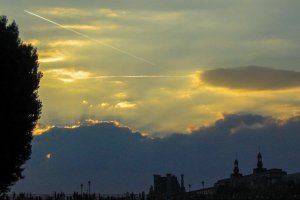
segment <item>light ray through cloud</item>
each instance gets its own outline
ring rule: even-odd
[[[106,43],[100,41],[94,38],[82,33],[75,30],[71,28],[69,28],[51,20],[41,16],[29,11],[25,10],[23,11],[26,12],[26,13],[36,17],[53,24],[58,26],[63,29],[67,30],[85,38],[103,46],[110,48],[123,54],[131,57],[153,66],[156,66],[156,64],[151,61],[148,60],[139,56],[137,56],[129,52],[116,47]]]

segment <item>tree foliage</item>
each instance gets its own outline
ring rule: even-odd
[[[24,178],[22,174],[25,162],[30,158],[31,152],[31,148],[32,132],[40,116],[42,106],[38,96],[39,83],[42,75],[38,70],[39,65],[37,51],[32,45],[23,43],[19,37],[19,32],[18,27],[15,22],[8,24],[6,16],[0,16],[0,68],[1,72],[0,85],[0,97],[1,101],[0,106],[0,194],[8,191],[10,186],[20,179]]]

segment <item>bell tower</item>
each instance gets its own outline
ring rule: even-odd
[[[263,169],[263,167],[262,156],[260,152],[259,152],[257,156],[257,169],[259,169],[259,170]]]
[[[234,161],[234,165],[233,174],[239,174],[239,170],[238,161],[237,159]]]
[[[266,171],[266,168],[263,168],[262,153],[261,155],[260,150],[257,155],[257,166],[253,171],[253,173],[260,173]]]
[[[240,173],[239,172],[239,165],[238,160],[236,155],[236,158],[234,162],[233,174],[232,172],[231,177],[239,177],[243,175]]]

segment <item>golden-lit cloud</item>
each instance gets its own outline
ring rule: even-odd
[[[89,124],[99,124],[103,122],[104,121],[92,119],[88,119],[84,121],[87,122]]]
[[[263,107],[263,112],[268,113],[272,113],[272,115],[278,119],[283,120],[283,121],[287,119],[292,117],[297,116],[300,114],[300,109],[299,105],[292,105],[287,102],[287,103],[266,104],[264,108]],[[299,92],[298,90],[297,92]]]
[[[194,92],[190,90],[188,91],[181,91],[177,92],[177,97],[183,99],[187,99],[191,98]]]
[[[285,90],[254,91],[233,89],[223,87],[211,86],[200,79],[201,72],[199,71],[183,79],[175,79],[170,81],[165,79],[159,79],[155,81],[140,79],[138,83],[134,80],[122,79],[121,83],[114,83],[118,80],[97,78],[98,74],[76,75],[67,78],[74,82],[78,80],[78,84],[64,84],[56,81],[55,84],[63,84],[64,86],[61,93],[65,98],[57,97],[57,91],[52,92],[55,98],[62,99],[69,103],[59,105],[60,109],[52,107],[59,115],[62,105],[66,111],[72,111],[72,114],[64,114],[73,116],[67,123],[71,127],[77,127],[72,122],[80,120],[80,116],[84,115],[90,117],[97,118],[99,122],[103,119],[118,119],[120,122],[144,132],[154,131],[164,135],[176,131],[180,131],[189,133],[201,126],[210,124],[217,119],[221,119],[224,113],[237,113],[251,110],[252,112],[261,114],[266,113],[274,117],[285,116],[289,116],[298,111],[299,104],[292,106],[288,100],[279,100],[279,97],[287,97],[286,99],[296,98],[300,100],[300,95],[294,96],[300,92],[297,88]],[[69,72],[82,71],[78,70],[64,68],[63,71],[56,71],[55,74],[69,74]],[[45,73],[45,78],[51,78],[58,79],[63,77],[59,77]],[[148,113],[147,121],[143,120],[143,113]],[[67,95],[64,91],[69,91]],[[165,113],[170,113],[167,117]],[[286,103],[280,102],[281,101],[286,101]],[[73,100],[74,104],[70,104]]]
[[[111,104],[104,102],[100,104],[100,107],[107,107]]]
[[[58,57],[54,57],[44,58],[40,58],[39,61],[41,63],[49,63],[62,61],[66,58],[64,56],[60,56]]]
[[[120,109],[127,109],[134,108],[138,105],[136,104],[131,102],[125,101],[121,102],[120,102],[115,105],[115,108]]]
[[[68,25],[64,25],[61,27],[68,29],[79,30],[83,30],[92,31],[99,30],[97,31],[115,30],[119,28],[119,27],[120,26],[111,24],[109,25],[88,25],[74,24],[70,24]]]
[[[56,7],[58,8],[53,8],[49,9],[45,8],[39,10],[39,13],[45,15],[51,15],[54,17],[79,17],[77,16],[84,17],[93,17],[97,16],[111,18],[116,18],[125,17],[128,19],[137,18],[135,19],[142,20],[162,21],[173,20],[178,19],[183,16],[183,14],[179,12],[173,11],[157,11],[149,10],[141,12],[142,11],[137,11],[133,12],[128,10],[124,10],[107,8],[99,8],[101,9],[93,8],[89,9],[89,10],[77,8],[71,8],[63,7],[65,8]]]
[[[113,81],[113,83],[117,85],[121,85],[124,84],[124,81]]]
[[[48,8],[41,9],[40,8],[39,13],[46,15],[52,15],[56,17],[71,17],[69,16],[76,17],[80,16],[82,17],[95,16],[99,15],[100,16],[110,17],[114,18],[119,17],[126,14],[127,12],[123,10],[115,10],[108,8],[103,8],[97,9],[95,8],[87,10],[85,9],[75,8],[71,8],[63,7],[65,8],[59,7],[55,7],[57,8],[46,9]]]
[[[80,124],[76,125],[66,125],[62,128],[70,129],[73,129],[81,127],[80,126]]]
[[[103,120],[91,119],[87,119],[86,118],[85,123],[87,123],[87,125],[92,125],[106,123],[111,123],[117,126],[121,126],[121,125],[118,121],[114,120],[108,121]]]
[[[53,69],[44,71],[44,73],[46,76],[50,76],[59,80],[65,83],[71,83],[78,80],[83,80],[88,79],[92,77],[92,75],[90,72],[79,70],[64,68],[60,69]]]
[[[53,48],[57,47],[61,47],[72,46],[82,47],[86,45],[87,45],[88,42],[87,41],[77,40],[59,40],[57,41],[49,42],[48,45]]]
[[[83,99],[82,104],[89,104],[88,101],[84,100]]]
[[[118,92],[120,93],[116,93],[114,96],[114,97],[119,98],[127,98],[128,96],[129,95],[125,92]]]
[[[66,57],[60,52],[56,50],[50,50],[48,51],[40,51],[38,52],[39,58],[38,62],[39,61],[41,63],[47,63],[60,62],[64,61]]]
[[[71,25],[63,25],[63,28],[69,29],[84,30],[96,30],[100,29],[99,27],[91,25],[85,25],[77,24],[73,24]]]
[[[46,125],[40,124],[38,123],[33,131],[33,135],[41,135],[46,132],[55,127],[54,125]]]

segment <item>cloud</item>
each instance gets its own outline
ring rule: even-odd
[[[46,51],[39,51],[39,60],[37,60],[41,63],[46,63],[61,62],[65,60],[66,58],[66,56],[59,51],[55,50],[50,50]]]
[[[202,81],[203,81],[207,84],[218,87],[224,87],[233,89],[254,90],[276,90],[292,88],[296,87],[300,87],[300,72],[288,70],[267,68],[266,67],[252,66],[246,66],[248,67],[228,68],[222,68],[204,71],[201,76]]]
[[[39,13],[46,15],[51,15],[57,17],[68,17],[72,16],[72,17],[76,16],[76,17],[80,16],[81,17],[94,16],[98,15],[108,17],[114,18],[119,17],[126,14],[126,11],[118,10],[113,10],[108,8],[104,8],[98,9],[92,8],[88,10],[87,9],[73,8],[61,7],[58,7],[54,8],[47,8],[41,9],[40,8]]]
[[[103,9],[99,9],[98,11],[100,14],[101,15],[108,17],[110,17],[115,18],[120,17],[126,14],[127,13],[126,11],[122,11],[114,10],[106,8],[101,8]]]
[[[38,123],[33,131],[33,135],[40,135],[44,133],[45,132],[46,132],[55,127],[54,125],[46,125]]]
[[[138,105],[136,104],[131,102],[125,101],[121,102],[120,102],[115,105],[115,108],[120,109],[127,109],[134,108]]]
[[[62,17],[79,16],[84,16],[91,15],[89,14],[91,13],[86,10],[81,9],[77,8],[58,7],[53,8],[53,7],[51,8],[43,8],[39,10],[39,13],[47,15],[52,15],[58,17]]]
[[[148,191],[149,187],[153,182],[153,174],[164,174],[169,172],[178,175],[185,174],[186,179],[185,184],[192,184],[192,189],[200,189],[202,179],[209,186],[219,179],[228,177],[232,171],[233,161],[237,152],[240,163],[240,171],[245,174],[250,173],[256,164],[256,154],[260,145],[265,168],[282,168],[289,173],[300,171],[300,162],[298,156],[300,149],[300,116],[281,121],[259,115],[247,114],[226,114],[224,118],[217,121],[212,125],[195,129],[189,134],[175,133],[168,137],[162,138],[151,138],[120,124],[116,122],[103,121],[90,119],[74,128],[53,128],[41,135],[34,137],[32,159],[27,163],[25,172],[26,178],[18,183],[13,189],[13,191],[48,193],[55,191],[62,191],[69,192],[80,191],[80,184],[92,180],[92,192],[111,193],[122,193],[128,191]]]
[[[82,104],[89,104],[88,101],[84,100],[83,99]]]
[[[299,93],[299,88],[287,90],[252,91],[246,90],[234,90],[225,88],[210,86],[205,82],[199,87],[201,81],[196,73],[187,78],[179,79],[138,79],[112,78],[108,79],[102,78],[102,75],[115,75],[101,69],[105,68],[100,65],[96,69],[89,69],[83,64],[75,64],[69,69],[61,66],[53,67],[63,71],[51,71],[52,67],[45,69],[41,90],[41,95],[44,105],[44,111],[41,123],[57,125],[72,124],[85,118],[94,118],[106,120],[116,120],[142,131],[161,136],[175,132],[183,132],[187,131],[187,127],[196,127],[200,124],[210,124],[220,117],[220,113],[228,113],[251,112],[272,116],[278,118],[285,118],[295,115],[300,112]],[[128,104],[122,102],[136,103],[135,107],[124,109]],[[82,100],[86,100],[88,104],[82,104]],[[78,73],[79,70],[86,73]],[[121,72],[115,72],[118,76]],[[143,116],[147,113],[147,119]],[[85,74],[88,76],[81,76]]]
[[[49,45],[52,48],[60,47],[73,46],[71,47],[76,46],[81,47],[85,46],[88,42],[87,41],[77,40],[56,40],[58,41],[53,41],[49,42],[48,46]]]
[[[31,0],[17,4],[7,0],[3,0],[0,10],[8,16],[13,16],[20,28],[20,33],[24,40],[37,40],[38,51],[42,60],[41,70],[68,68],[75,68],[98,75],[167,74],[186,75],[198,70],[224,67],[243,66],[247,63],[252,65],[269,66],[286,70],[297,70],[300,59],[298,53],[300,49],[298,33],[299,27],[297,20],[300,14],[297,10],[300,2],[293,1],[285,2],[278,0],[274,3],[258,1],[240,2],[229,1],[219,2],[211,0],[186,2],[179,0],[173,0],[172,3],[156,0],[150,4],[146,1],[130,0],[123,3],[112,1],[95,1],[87,3],[75,0],[70,4],[64,1],[53,0],[46,3]],[[191,87],[187,80],[179,79],[148,80],[140,79],[131,80],[116,78],[110,80],[90,79],[81,80],[68,77],[63,82],[45,74],[40,86],[40,96],[44,106],[41,122],[47,124],[61,125],[77,123],[83,116],[109,120],[116,119],[142,131],[160,134],[169,134],[174,131],[183,132],[186,128],[213,122],[223,112],[231,112],[249,111],[279,117],[292,115],[300,109],[299,90],[264,90],[247,92],[251,89],[242,91],[208,86],[197,90]],[[70,32],[19,11],[26,9],[64,25],[85,25],[101,28],[97,30],[79,30],[82,32],[104,43],[109,44],[154,61],[158,66],[152,67],[93,42],[84,39]],[[136,109],[116,109],[114,105],[123,101],[138,102]],[[82,98],[89,101],[93,108],[81,104]],[[114,97],[121,91],[127,92],[127,97]],[[86,45],[81,46],[71,41],[86,41]],[[56,54],[44,55],[40,53],[56,50]],[[121,84],[111,84],[114,80],[124,82]],[[120,27],[115,30],[110,30],[110,25]],[[74,81],[65,85],[66,81]],[[97,105],[105,103],[103,107]]]
[[[28,40],[24,41],[25,44],[29,44],[33,46],[36,46],[40,44],[42,42],[36,39],[30,39],[32,40]]]
[[[83,30],[95,30],[99,29],[99,27],[90,25],[83,25],[77,24],[73,24],[71,25],[63,25],[64,28],[68,29]]]
[[[119,98],[127,98],[128,96],[129,95],[125,92],[119,92],[115,94],[114,97]]]
[[[39,59],[39,62],[42,63],[46,63],[59,62],[64,60],[65,58],[63,56],[59,56],[59,57],[43,58]]]
[[[69,83],[73,82],[77,80],[84,80],[92,78],[92,74],[90,72],[79,70],[63,68],[59,69],[53,69],[44,71],[44,74],[52,77],[62,81],[65,83]]]

